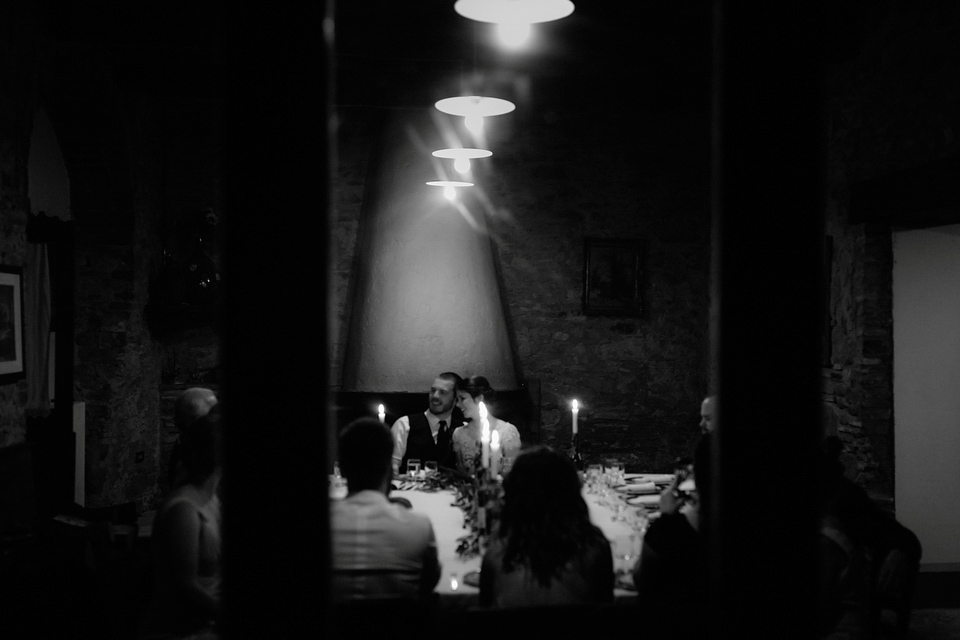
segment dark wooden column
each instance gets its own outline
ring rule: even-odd
[[[821,95],[824,23],[819,2],[806,0],[771,3],[753,0],[717,0],[715,29],[714,158],[714,329],[720,411],[714,509],[711,524],[712,563],[711,616],[716,637],[812,637],[817,582],[815,478],[820,416],[821,265],[824,209],[824,154]]]
[[[224,473],[224,576],[225,638],[325,638],[329,596],[328,573],[330,560],[327,501],[328,405],[327,291],[331,153],[328,106],[330,57],[324,29],[326,2],[223,3],[224,180],[225,226],[224,270],[223,396],[226,453]]]

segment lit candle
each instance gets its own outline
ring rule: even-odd
[[[490,447],[491,451],[490,470],[490,474],[491,478],[495,478],[498,476],[500,463],[500,433],[494,430],[491,434],[491,442]]]
[[[381,423],[385,423],[385,409],[383,404],[380,404],[378,410],[379,419]]]
[[[481,419],[481,464],[484,469],[489,468],[490,458],[490,429],[488,419],[488,415],[484,402],[479,403],[479,411]]]
[[[578,414],[579,410],[578,406],[578,402],[575,398],[572,402],[572,434],[575,435],[578,433]]]

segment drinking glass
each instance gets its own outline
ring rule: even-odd
[[[418,459],[411,459],[413,458],[407,460],[407,475],[412,479],[416,479],[419,473],[421,466],[421,461]]]
[[[424,463],[425,472],[427,476],[433,476],[437,474],[438,470],[438,462],[436,461],[429,460]]]
[[[597,486],[603,471],[602,465],[596,463],[588,465],[586,470],[587,490],[589,494],[596,494],[598,490]]]
[[[625,502],[621,497],[615,496],[610,506],[614,513],[612,517],[612,521],[617,522],[626,522],[627,518],[628,505]]]
[[[626,523],[636,532],[642,536],[646,531],[649,525],[649,521],[647,517],[645,509],[641,508],[627,510]]]
[[[616,536],[612,543],[615,569],[615,573],[621,575],[631,573],[635,559],[639,557],[640,549],[640,540],[638,535],[634,534]]]
[[[611,486],[617,486],[624,483],[624,466],[623,462],[617,459],[611,459],[607,461],[606,468],[609,482]]]

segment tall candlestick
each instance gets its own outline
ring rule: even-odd
[[[575,398],[572,402],[572,434],[576,435],[578,432],[578,413],[579,411],[578,406],[578,402]]]
[[[381,423],[385,423],[385,409],[383,404],[380,404],[378,409],[378,413],[379,419]]]
[[[491,441],[490,448],[491,452],[490,471],[490,477],[496,479],[499,473],[500,459],[500,433],[494,430],[491,434]]]
[[[482,401],[479,405],[479,411],[481,418],[481,464],[484,469],[488,469],[490,460],[490,429],[487,417],[488,414],[484,403]]]

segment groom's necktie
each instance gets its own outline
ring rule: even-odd
[[[438,427],[437,446],[441,457],[445,457],[450,447],[450,440],[445,420],[439,420]]]

